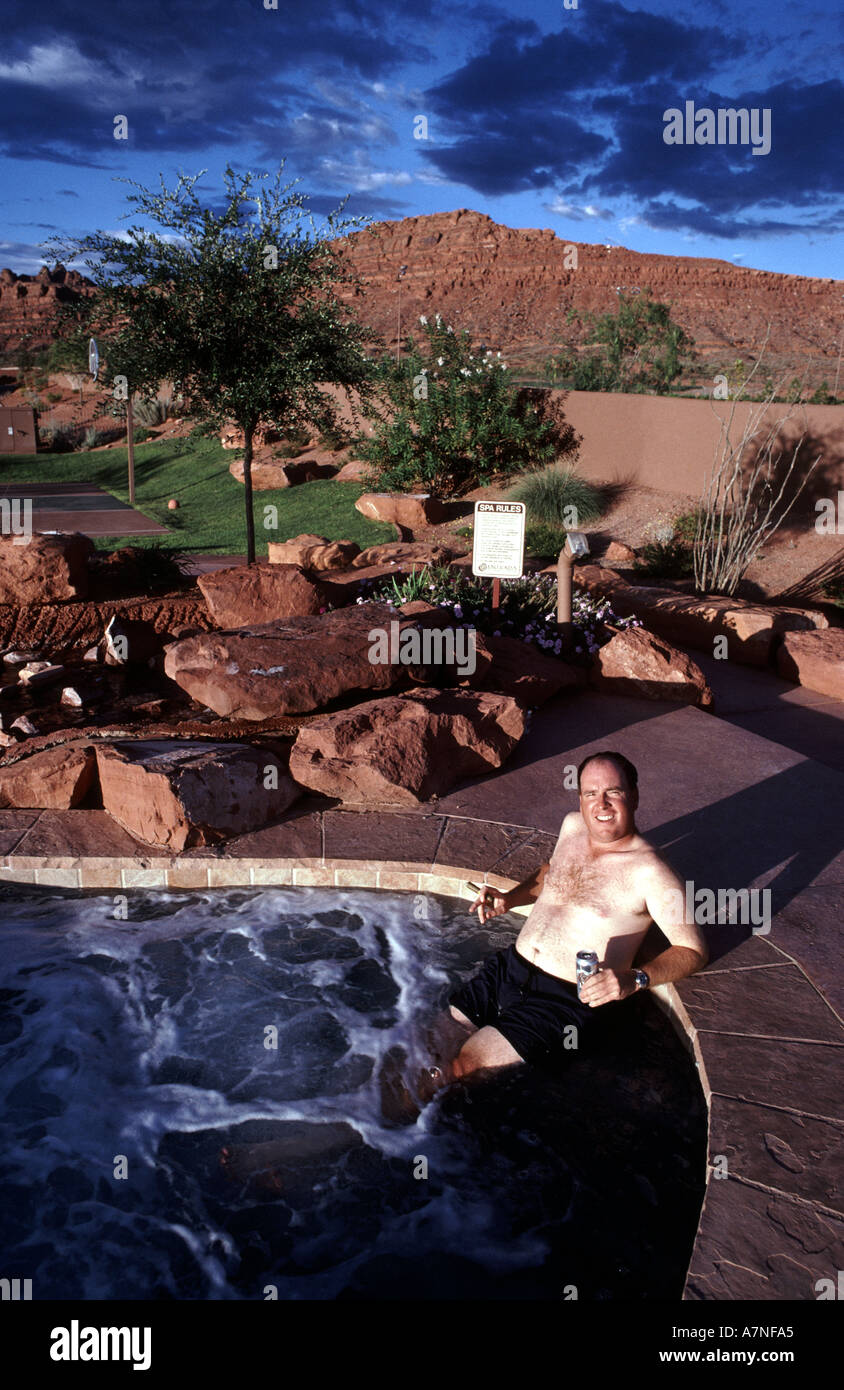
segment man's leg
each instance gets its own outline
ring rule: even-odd
[[[476,1031],[463,1046],[451,1065],[452,1079],[458,1079],[483,1069],[494,1069],[522,1064],[524,1060],[508,1040],[493,1026],[486,1026]]]

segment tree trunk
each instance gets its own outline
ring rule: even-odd
[[[247,553],[247,564],[251,565],[255,563],[255,537],[251,467],[252,461],[252,446],[254,427],[249,425],[243,427],[245,440],[243,465],[244,469],[244,489],[246,513]]]

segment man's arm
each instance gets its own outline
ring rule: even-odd
[[[549,862],[545,862],[531,875],[525,880],[514,888],[502,895],[507,904],[507,910],[536,901],[542,889],[546,875],[550,866]]]
[[[690,975],[704,966],[709,958],[708,946],[697,924],[687,915],[685,888],[673,871],[656,856],[647,874],[645,897],[646,908],[652,919],[671,943],[667,949],[648,962],[647,971],[652,985],[670,982]]]
[[[512,889],[502,893],[485,884],[480,896],[472,903],[470,911],[477,910],[482,924],[494,916],[509,911],[513,908],[535,902],[541,893],[545,878],[550,866],[550,862],[545,862],[526,879]],[[581,821],[580,812],[570,812],[564,818],[558,840],[573,832]]]
[[[514,888],[503,893],[488,885],[483,886],[479,895],[471,905],[470,911],[477,910],[481,925],[493,917],[507,912],[515,907],[535,901],[541,891],[545,876],[549,867],[549,863],[544,863],[528,878]]]

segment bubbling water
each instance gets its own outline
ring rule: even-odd
[[[563,1287],[577,1287],[579,1297],[662,1297],[679,1293],[702,1194],[705,1111],[693,1070],[669,1025],[652,1010],[642,1024],[638,1058],[581,1064],[560,1080],[522,1067],[441,1093],[412,1126],[392,1127],[382,1117],[378,1072],[390,1049],[403,1048],[409,1075],[425,1062],[424,1025],[489,952],[513,941],[519,923],[505,917],[483,928],[462,909],[422,895],[304,889],[147,892],[131,896],[128,920],[114,919],[114,899],[8,890],[0,971],[1,1145],[0,1273],[33,1279],[33,1298],[214,1299],[404,1297],[561,1297]],[[277,1157],[269,1183],[221,1163],[222,1152],[258,1155],[268,1143]],[[652,1228],[656,1203],[675,1211],[681,1229],[666,1248]],[[629,1219],[638,1206],[650,1222]]]

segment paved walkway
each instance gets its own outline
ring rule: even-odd
[[[0,498],[32,499],[33,529],[40,531],[80,531],[91,536],[112,536],[169,535],[167,528],[131,508],[112,495],[91,484],[71,483],[37,484],[18,483],[14,484],[0,484]]]
[[[769,932],[753,935],[749,925],[706,927],[712,957],[704,973],[655,992],[694,1054],[710,1113],[708,1188],[684,1293],[688,1299],[815,1299],[815,1283],[844,1267],[844,1206],[840,1178],[844,1141],[842,928],[844,793],[837,766],[792,746],[830,728],[840,737],[840,717],[813,704],[789,701],[804,729],[787,745],[759,735],[747,722],[772,730],[781,694],[731,676],[730,697],[737,707],[756,690],[757,703],[722,720],[693,708],[583,693],[554,700],[537,712],[515,758],[501,771],[413,811],[340,809],[319,798],[303,798],[278,825],[240,837],[219,851],[196,849],[178,856],[140,844],[101,811],[0,811],[0,873],[15,880],[92,889],[278,884],[325,884],[459,895],[467,877],[510,886],[547,859],[565,812],[576,807],[576,793],[565,786],[568,772],[586,753],[609,747],[626,753],[640,769],[639,825],[695,888],[770,889],[773,919]],[[661,949],[655,928],[650,949]]]

